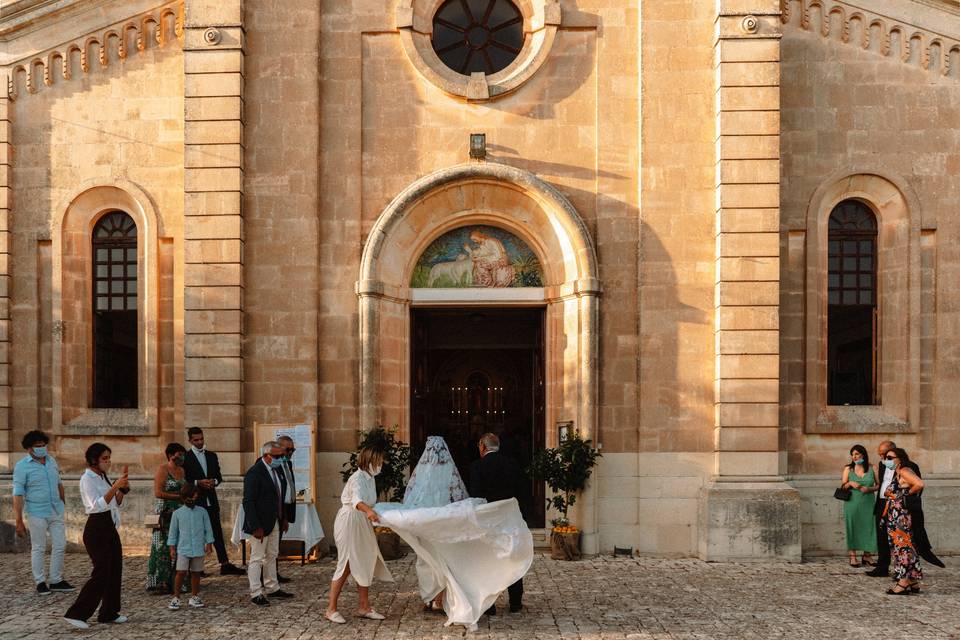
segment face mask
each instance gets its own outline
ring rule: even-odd
[[[31,449],[33,449],[33,455],[36,457],[44,457],[47,455],[46,446],[35,446]]]
[[[858,465],[863,463],[863,462],[862,458],[856,458],[852,460],[853,464]]]
[[[272,469],[276,469],[280,468],[283,462],[282,456],[277,457],[273,457],[270,462],[269,465]]]
[[[896,461],[894,460],[885,459],[882,463],[886,466],[885,467],[892,470],[896,468]]]
[[[382,465],[376,467],[372,467],[370,471],[371,475],[375,477],[379,475],[382,469]]]
[[[193,509],[196,503],[196,500],[191,498],[192,499],[186,499],[185,498],[184,503],[186,507]]]
[[[185,461],[184,457],[182,456],[175,456],[174,461],[176,466],[183,466]]]
[[[194,445],[191,447],[197,451],[205,451],[205,445],[198,447],[195,445]]]
[[[96,465],[98,470],[99,468],[101,473],[110,473],[110,466],[114,463],[110,462],[102,462]]]

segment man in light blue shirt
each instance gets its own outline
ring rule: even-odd
[[[62,576],[63,563],[66,544],[64,521],[64,491],[58,466],[55,460],[47,454],[48,436],[38,429],[27,433],[22,440],[22,445],[28,455],[15,465],[13,475],[13,492],[17,536],[25,536],[28,527],[23,518],[26,511],[30,534],[32,570],[38,595],[49,595],[52,591],[67,592],[76,590]],[[45,571],[45,559],[46,537],[49,532],[51,541],[50,582],[48,587]]]

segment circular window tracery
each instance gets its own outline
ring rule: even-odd
[[[400,0],[396,10],[396,24],[403,47],[410,61],[423,77],[447,93],[475,102],[491,100],[516,90],[533,77],[546,61],[561,25],[562,13],[559,0]]]
[[[520,54],[524,43],[523,16],[519,9],[509,0],[447,0],[437,11],[433,18],[432,47],[445,66],[467,77],[474,72],[493,74],[509,66]]]

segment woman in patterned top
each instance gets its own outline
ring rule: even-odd
[[[894,448],[888,451],[883,462],[886,467],[895,470],[895,474],[886,493],[887,501],[884,516],[894,567],[893,576],[897,581],[893,588],[886,590],[889,595],[906,595],[920,592],[919,584],[922,579],[922,571],[920,567],[918,554],[913,539],[913,527],[912,516],[906,506],[907,496],[919,493],[924,487],[924,483],[910,467],[910,460],[906,452],[900,448]]]
[[[172,563],[167,542],[171,513],[181,506],[180,491],[185,483],[183,464],[187,450],[178,443],[169,443],[165,450],[167,462],[158,468],[154,478],[154,491],[156,498],[155,511],[160,517],[159,525],[153,532],[150,554],[148,562],[147,590],[159,595],[171,593],[173,581]]]

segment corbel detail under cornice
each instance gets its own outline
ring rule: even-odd
[[[791,24],[827,39],[835,39],[944,77],[956,80],[960,79],[960,38],[953,37],[901,21],[860,7],[853,4],[836,0],[781,0],[781,21],[785,24]]]
[[[15,100],[22,95],[36,94],[42,86],[50,87],[58,82],[57,78],[67,81],[72,79],[72,71],[78,58],[80,71],[86,75],[99,68],[107,67],[111,59],[125,60],[132,49],[141,54],[149,47],[162,47],[171,42],[178,42],[182,46],[184,35],[184,0],[180,0],[150,10],[76,38],[48,50],[10,64],[7,91],[10,100]],[[92,62],[91,58],[96,58],[98,65]]]

